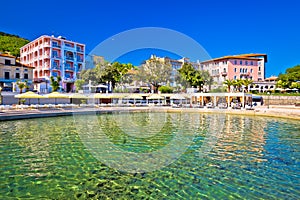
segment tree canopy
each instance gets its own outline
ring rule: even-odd
[[[203,71],[197,70],[189,63],[184,63],[183,65],[178,71],[182,78],[187,81],[190,85],[191,86],[195,87],[199,87],[200,92],[201,91],[203,90],[203,86],[207,84],[210,85],[213,83],[213,80],[208,71]]]
[[[81,73],[80,77],[88,84],[89,80],[97,84],[102,83],[111,82],[113,88],[115,87],[116,83],[120,82],[122,78],[130,69],[134,68],[133,64],[127,63],[129,64],[124,64],[117,62],[112,63],[104,62],[106,63],[101,63],[97,64],[95,68],[81,71]]]
[[[286,88],[296,88],[300,89],[300,65],[296,65],[296,66],[286,69],[285,74],[280,74],[278,78],[277,87]]]
[[[166,63],[162,63],[154,59],[150,60],[150,61],[143,64],[142,65],[139,69],[137,75],[137,79],[145,83],[148,83],[155,87],[155,92],[157,92],[159,86],[161,85],[165,85],[171,81],[172,66],[170,64]]]

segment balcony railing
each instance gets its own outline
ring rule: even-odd
[[[58,55],[52,55],[52,58],[59,59],[62,57]]]
[[[68,71],[74,71],[76,69],[74,67],[66,66],[65,65],[65,70]]]
[[[50,47],[50,43],[48,42],[46,42],[42,45],[45,47]]]
[[[59,48],[60,48],[62,47],[58,44],[54,43],[52,43],[52,47]]]
[[[66,56],[66,60],[74,61],[74,57],[72,57]]]
[[[77,58],[77,62],[83,62],[83,59],[79,57]]]
[[[76,51],[79,52],[83,53],[83,50],[80,48],[76,48]]]
[[[58,64],[54,63],[53,64],[52,69],[56,70],[60,70],[60,66]]]
[[[66,77],[67,78],[63,79],[63,82],[67,83],[71,83],[75,82],[75,79],[74,78]]]

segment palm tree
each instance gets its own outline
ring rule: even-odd
[[[214,81],[212,75],[211,77],[208,71],[203,71],[202,73],[202,77],[203,76],[205,80],[205,84],[209,86],[209,92],[211,89],[212,84],[214,84]]]
[[[230,91],[231,86],[233,86],[235,81],[236,80],[230,80],[228,79],[224,81],[223,84],[227,86],[228,90],[229,93]]]
[[[27,88],[27,86],[26,82],[21,82],[19,79],[16,83],[20,91],[20,94],[22,94],[24,88]]]
[[[254,81],[249,79],[246,79],[242,80],[243,87],[244,85],[245,87],[246,92],[248,92],[248,86],[252,84],[253,82]]]
[[[236,81],[235,79],[233,86],[234,84],[235,91],[240,91],[243,84],[242,80],[238,79]]]
[[[52,88],[52,90],[53,92],[58,90],[58,89],[60,85],[61,77],[59,76],[55,78],[52,76],[50,77],[50,81],[51,83],[50,84]]]

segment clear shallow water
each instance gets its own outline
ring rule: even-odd
[[[67,117],[32,119],[16,121],[0,122],[0,199],[15,198],[80,199],[92,198],[131,199],[225,199],[300,199],[300,123],[296,121],[270,118],[248,117],[228,115],[224,116],[208,114],[185,114],[184,118],[180,113],[164,113],[152,115],[148,113],[114,114],[97,115],[99,128],[91,127],[95,135],[105,134],[116,147],[127,152],[146,153],[161,150],[179,135],[184,139],[191,141],[183,153],[169,164],[157,170],[140,173],[128,173],[125,169],[120,171],[106,166],[107,162],[98,157],[89,147],[85,135],[91,134],[85,125],[79,123],[72,117]],[[170,149],[175,153],[180,150],[181,146]],[[88,120],[89,116],[83,116]],[[101,141],[102,137],[96,137]],[[143,136],[139,135],[143,131]]]

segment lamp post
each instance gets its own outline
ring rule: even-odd
[[[0,85],[0,105],[2,105],[2,87]]]

